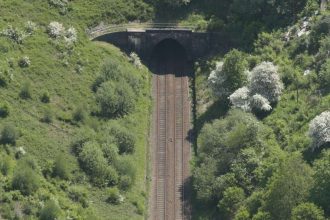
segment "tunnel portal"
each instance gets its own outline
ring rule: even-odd
[[[186,49],[177,41],[173,39],[169,38],[163,40],[156,45],[153,49],[150,58],[149,64],[152,70],[156,74],[165,74],[167,73],[174,74],[177,76],[184,76],[188,75],[190,68],[189,62]]]

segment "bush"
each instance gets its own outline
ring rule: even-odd
[[[71,174],[70,169],[71,171],[70,165],[67,160],[67,159],[64,158],[64,155],[58,155],[56,159],[55,160],[52,174],[54,175],[52,176],[58,177],[62,179],[66,180],[70,179]]]
[[[42,209],[40,213],[39,219],[42,220],[54,220],[59,219],[59,218],[61,214],[61,210],[58,204],[51,200],[49,201],[47,201],[45,205]]]
[[[23,57],[18,61],[18,65],[23,68],[25,67],[29,67],[31,63],[31,62],[28,56],[25,56]]]
[[[1,32],[0,31],[0,35],[4,36],[12,40],[18,44],[22,44],[24,39],[28,36],[22,31],[9,25],[6,29]]]
[[[31,92],[32,94],[31,90],[31,86],[30,83],[26,82],[26,84],[25,82],[21,89],[20,94],[19,94],[22,99],[30,99],[32,97]]]
[[[328,92],[330,91],[330,59],[328,59],[321,67],[321,69],[318,75],[319,81],[321,88],[325,89],[327,93]]]
[[[61,23],[57,22],[52,22],[48,25],[48,29],[47,30],[50,37],[54,38],[58,38],[62,36],[63,36],[63,35],[65,31],[65,29]]]
[[[85,110],[86,109],[81,106],[79,106],[75,111],[73,114],[73,120],[77,122],[82,122],[87,118],[87,114]]]
[[[13,189],[18,190],[24,195],[30,195],[34,193],[39,187],[40,186],[39,177],[31,167],[20,165],[16,170],[13,177],[12,184]]]
[[[135,104],[135,96],[132,89],[127,83],[123,82],[114,83],[109,81],[101,84],[100,88],[97,90],[96,99],[100,107],[101,116],[110,118],[111,117],[115,117],[122,116],[126,114],[131,112],[134,108]]]
[[[9,114],[9,105],[5,103],[6,104],[0,104],[0,117],[3,118],[7,117]]]
[[[78,186],[73,186],[71,187],[70,187],[68,191],[69,191],[69,197],[72,201],[81,203],[84,208],[88,207],[88,202],[87,197],[88,191],[86,191],[84,187]]]
[[[118,149],[116,145],[114,144],[103,144],[102,146],[102,150],[106,159],[107,159],[108,163],[112,165],[116,164],[116,163],[118,159]]]
[[[44,117],[43,115],[42,121],[46,123],[52,123],[54,118],[54,116],[53,112],[50,108],[46,108],[44,112]]]
[[[117,184],[118,180],[118,175],[116,171],[110,166],[108,164],[98,143],[96,142],[88,142],[84,144],[83,145],[82,150],[79,154],[79,159],[84,170],[84,171],[92,177],[91,179],[94,184],[98,186],[104,186],[113,185]]]
[[[50,96],[48,92],[44,92],[40,99],[43,103],[49,103],[50,101]]]
[[[119,151],[120,154],[129,153],[133,153],[135,150],[135,145],[136,139],[134,135],[125,128],[120,126],[115,126],[111,129],[112,135],[114,135]]]
[[[18,137],[18,132],[17,132],[15,127],[14,126],[10,124],[6,124],[3,128],[1,132],[1,136],[0,143],[5,144],[10,144],[15,145]]]
[[[123,198],[120,194],[119,190],[116,188],[110,188],[108,191],[108,197],[107,202],[112,204],[116,204],[115,205],[122,203],[120,202],[123,202]]]
[[[120,177],[119,185],[120,189],[125,191],[129,189],[132,186],[133,182],[132,178],[130,176],[124,175]]]
[[[7,176],[10,172],[12,169],[14,165],[14,161],[12,160],[10,156],[4,154],[0,154],[0,173],[3,173],[1,174]]]

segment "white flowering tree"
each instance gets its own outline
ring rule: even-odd
[[[273,63],[269,62],[262,62],[262,63],[255,67],[251,72],[250,85],[250,89],[252,94],[259,94],[265,98],[271,103],[274,103],[278,101],[283,89],[283,85],[278,73],[278,69]]]
[[[231,104],[236,108],[240,108],[244,110],[245,111],[250,111],[251,109],[251,107],[250,102],[251,104],[250,97],[250,90],[246,87],[242,87],[237,90],[232,94],[229,97]]]
[[[326,143],[330,143],[330,111],[326,111],[317,116],[310,122],[309,127],[309,136],[312,140],[311,148],[314,150],[319,147]]]
[[[253,109],[263,111],[269,111],[272,109],[271,104],[277,102],[279,99],[283,89],[283,85],[281,80],[277,71],[277,67],[270,62],[263,62],[255,67],[248,75],[248,80],[249,82],[247,87],[243,87],[237,90],[231,95],[229,97],[231,104],[236,108],[240,108],[245,111],[249,111]]]

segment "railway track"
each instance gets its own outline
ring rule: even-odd
[[[190,146],[187,140],[189,125],[188,79],[188,77],[183,75],[185,69],[177,63],[172,61],[168,61],[159,66],[153,80],[154,88],[154,96],[156,104],[154,112],[155,118],[153,138],[154,159],[153,163],[154,167],[153,176],[151,205],[152,207],[150,218],[152,220],[178,220],[189,219],[189,213],[185,211],[188,207],[185,207],[185,182],[189,175],[189,164]]]

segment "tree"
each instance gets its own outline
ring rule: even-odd
[[[326,213],[326,214],[330,215],[330,172],[329,174],[330,166],[330,150],[327,150],[323,152],[322,157],[314,162],[314,167],[315,173],[313,177],[315,181],[314,187],[312,188],[311,195],[312,199],[314,203],[322,207]]]
[[[101,84],[100,88],[97,90],[96,99],[100,107],[101,115],[105,117],[113,117],[122,116],[132,111],[135,105],[135,99],[133,91],[131,87],[124,81],[116,83],[108,81]]]
[[[270,103],[274,103],[278,101],[280,96],[282,92],[283,86],[278,73],[277,68],[273,63],[269,62],[263,62],[257,66],[251,71],[250,82],[250,88],[251,94],[258,94],[262,96],[267,99]]]
[[[238,187],[230,187],[225,190],[225,191],[222,199],[220,200],[218,204],[218,208],[220,209],[220,212],[224,214],[225,219],[233,219],[234,216],[237,210],[238,210],[245,198],[245,194],[243,189]]]
[[[313,182],[312,175],[312,169],[304,162],[299,154],[294,154],[289,157],[281,164],[277,173],[271,178],[270,183],[268,187],[268,191],[266,195],[265,208],[271,215],[271,218],[275,220],[282,219],[290,219],[292,209],[301,203],[307,200]]]
[[[247,87],[243,87],[238,89],[232,94],[229,97],[231,104],[236,108],[240,108],[246,111],[254,110],[257,111],[269,111],[272,109],[271,104],[277,102],[282,92],[283,86],[279,76],[277,72],[277,67],[269,62],[263,62],[257,66],[251,71],[249,79],[249,83]]]
[[[212,71],[209,77],[209,80],[211,84],[213,91],[216,96],[225,97],[229,95],[237,89],[241,87],[246,83],[247,77],[246,71],[248,63],[244,57],[243,53],[235,49],[225,55],[223,62],[217,63],[216,69]]]
[[[324,214],[323,210],[322,210],[312,203],[302,203],[295,207],[292,211],[292,215],[291,220],[325,220]]]
[[[309,127],[309,136],[312,140],[311,148],[314,150],[320,147],[325,144],[330,142],[330,111],[326,111],[317,116],[310,122]]]

